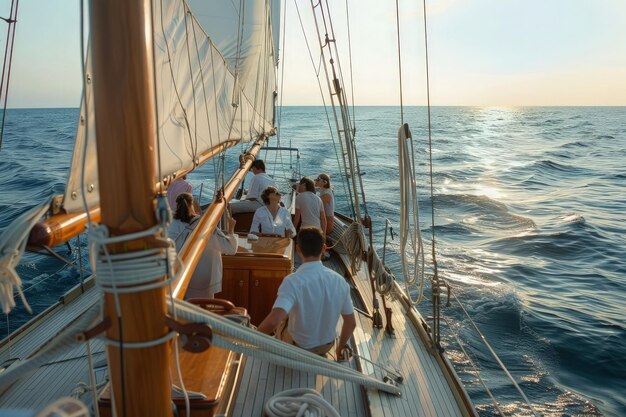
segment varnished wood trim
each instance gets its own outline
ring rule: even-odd
[[[193,232],[189,237],[180,252],[180,256],[183,262],[183,266],[180,272],[180,277],[174,288],[174,297],[179,299],[183,298],[194,270],[202,254],[204,249],[223,213],[226,206],[233,196],[249,170],[255,157],[265,142],[267,137],[263,136],[257,140],[247,153],[250,155],[243,164],[233,175],[224,187],[222,198],[212,203],[205,212],[199,221]]]
[[[85,212],[80,213],[63,213],[52,216],[36,224],[31,231],[28,240],[28,248],[34,250],[39,250],[44,246],[52,247],[65,242],[85,231],[87,223],[87,216]],[[93,222],[100,223],[100,208],[96,207],[90,210],[90,215]]]

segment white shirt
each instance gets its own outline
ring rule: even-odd
[[[308,191],[297,194],[295,202],[295,207],[300,210],[301,218],[302,220],[301,227],[314,226],[321,228],[320,218],[320,214],[323,210],[323,204],[321,199],[315,194]]]
[[[194,298],[212,298],[215,293],[221,292],[222,286],[222,253],[229,255],[234,255],[237,250],[238,244],[236,236],[233,234],[225,235],[220,229],[215,229],[208,242],[192,276],[185,295],[185,299]],[[179,252],[189,234],[189,230],[192,230],[198,222],[194,221],[197,217],[189,225],[177,219],[173,220],[168,229],[169,236],[176,241],[176,248]],[[184,239],[176,239],[185,234]]]
[[[322,200],[324,206],[325,214],[328,217],[333,217],[334,215],[334,195],[331,189],[329,188],[320,188],[320,194],[319,192],[320,197],[326,195],[327,195],[331,198],[330,199],[327,203]]]
[[[303,263],[296,272],[287,276],[279,287],[278,296],[272,308],[281,308],[289,314],[288,331],[296,343],[302,348],[309,349],[334,341],[336,334],[336,326],[340,315],[348,315],[353,313],[353,306],[349,286],[342,276],[322,265],[321,261]]]
[[[263,172],[254,175],[249,187],[248,191],[246,195],[246,199],[254,199],[262,203],[262,201],[260,197],[262,192],[269,186],[274,186],[275,184],[273,179],[267,174]]]
[[[283,207],[279,207],[276,217],[273,217],[268,207],[264,206],[257,209],[255,212],[250,229],[250,233],[257,233],[278,234],[284,237],[286,230],[291,230],[293,237],[296,233],[289,211]]]

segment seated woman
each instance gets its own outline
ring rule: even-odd
[[[208,242],[192,276],[185,295],[185,299],[194,298],[213,298],[215,293],[222,292],[222,253],[232,255],[236,253],[238,245],[234,230],[236,222],[232,217],[228,217],[228,236],[216,228]],[[168,234],[175,242],[177,251],[180,251],[186,240],[195,227],[200,216],[194,211],[192,194],[187,193],[181,193],[176,200],[177,205],[173,220],[168,229]]]
[[[260,194],[264,205],[256,210],[251,224],[250,233],[257,234],[276,234],[285,237],[290,237],[295,236],[295,228],[292,222],[290,212],[280,205],[281,193],[274,186],[269,186]]]

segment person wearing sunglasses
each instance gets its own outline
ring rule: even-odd
[[[289,211],[280,205],[281,198],[281,194],[277,188],[269,185],[260,195],[264,205],[256,210],[254,215],[249,233],[256,234],[273,234],[285,237],[294,237],[296,232]]]

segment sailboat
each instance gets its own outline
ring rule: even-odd
[[[236,255],[224,256],[223,290],[218,299],[189,304],[182,299],[209,237],[261,149],[275,134],[278,52],[281,2],[266,0],[217,1],[115,0],[90,2],[90,43],[85,55],[84,91],[71,170],[65,194],[36,208],[6,230],[2,239],[19,249],[53,247],[88,229],[93,276],[1,343],[0,350],[12,352],[13,360],[4,364],[0,373],[0,409],[43,409],[60,397],[77,396],[91,407],[85,414],[126,416],[217,415],[247,416],[272,415],[276,401],[323,408],[326,415],[375,416],[478,416],[476,410],[440,344],[438,307],[444,286],[433,279],[434,322],[428,323],[415,308],[410,294],[395,281],[372,247],[373,226],[365,211],[364,191],[332,26],[328,24],[328,3],[311,1],[311,8],[318,28],[320,50],[331,96],[351,217],[335,213],[336,230],[331,237],[337,244],[327,265],[344,276],[351,288],[358,324],[350,343],[353,358],[343,362],[322,358],[253,330],[270,310],[282,279],[296,267],[292,241],[280,243],[267,236],[267,245],[256,248],[246,240],[246,216],[238,216],[241,249]],[[166,235],[169,212],[165,198],[169,184],[206,162],[211,161],[242,145],[238,168],[228,181],[221,180],[213,200],[178,255]],[[13,269],[20,251],[6,251],[3,307],[7,312],[20,282]],[[411,137],[407,125],[400,127],[401,143]],[[405,153],[404,164],[413,164]],[[294,196],[284,202],[290,208]]]

